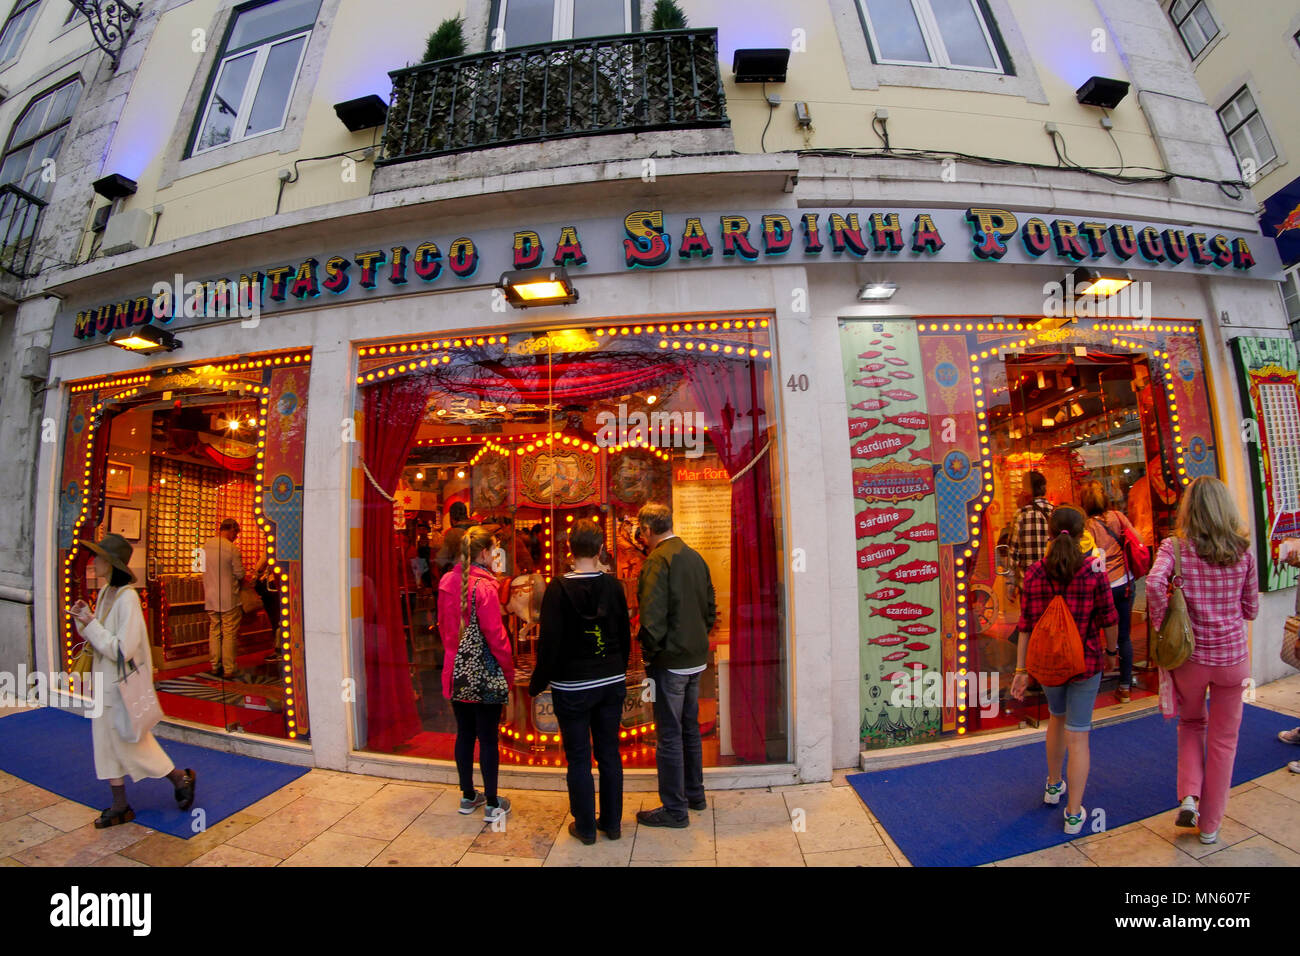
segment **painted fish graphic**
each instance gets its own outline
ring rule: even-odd
[[[925,669],[927,665],[921,662],[912,661],[904,663],[902,666],[918,671]]]
[[[895,634],[890,634],[871,639],[866,643],[879,646],[893,646],[902,643],[908,639],[904,636]]]
[[[852,449],[852,457],[860,459],[871,459],[889,456],[905,448],[916,440],[917,435],[894,432],[892,433],[877,433],[865,438],[854,445]]]
[[[908,461],[911,461],[921,459],[929,460],[931,449],[928,447],[924,449],[909,449],[909,456]]]
[[[1300,205],[1297,205],[1275,228],[1275,234],[1280,236],[1281,233],[1292,229],[1300,229]]]
[[[864,360],[870,360],[880,358],[883,353],[877,350],[870,350],[859,354],[857,357]]]
[[[895,671],[884,675],[881,680],[893,683],[898,681],[911,679],[909,674],[899,671]]]
[[[906,593],[905,589],[894,587],[884,587],[864,595],[866,600],[879,601],[888,601],[902,596]]]
[[[930,645],[920,642],[913,642],[904,645],[905,649],[916,652],[928,650]]]
[[[893,530],[897,540],[905,540],[913,542],[929,542],[936,541],[938,535],[937,524],[933,522],[927,522],[901,531]]]
[[[873,417],[868,417],[864,418],[851,418],[848,420],[849,428],[849,437],[854,438],[859,437],[871,430],[877,427],[880,423],[880,419]]]
[[[863,366],[858,370],[861,372],[873,373],[886,368],[886,365],[882,362],[872,362]]]
[[[895,370],[888,373],[891,377],[900,380],[909,380],[915,377],[913,373],[909,371]]]
[[[898,401],[915,401],[918,397],[916,394],[908,390],[900,388],[895,388],[881,393],[884,397]]]
[[[877,535],[893,529],[912,518],[915,513],[914,509],[898,507],[887,507],[883,508],[866,508],[858,513],[855,520],[858,538]]]
[[[891,662],[900,660],[908,656],[908,651],[895,651],[882,657],[882,661],[887,662]]]
[[[935,627],[917,622],[913,622],[904,625],[898,626],[898,630],[913,636],[924,636],[935,632]]]
[[[909,602],[901,602],[880,608],[874,607],[869,608],[869,616],[882,616],[888,619],[905,621],[914,620],[934,613],[934,608]],[[907,630],[899,626],[898,630]]]
[[[859,550],[857,557],[857,564],[859,571],[882,566],[896,559],[906,553],[910,546],[891,543],[882,545],[870,545]]]
[[[901,367],[907,366],[909,364],[907,360],[900,357],[892,356],[885,356],[884,361],[893,365]],[[886,348],[891,348],[891,346],[886,346]]]
[[[882,338],[891,339],[895,336],[892,333],[884,332],[881,334]]]
[[[899,583],[918,583],[930,581],[936,579],[939,574],[939,567],[937,562],[918,559],[888,570],[878,570],[878,581],[893,581]]]
[[[875,388],[879,388],[891,384],[891,380],[880,376],[871,375],[860,379],[854,380],[854,385],[862,387]]]
[[[883,421],[888,424],[911,429],[926,429],[929,425],[929,415],[919,412],[906,412],[897,415],[885,416]]]
[[[869,398],[854,404],[852,408],[865,411],[878,411],[886,407],[890,404],[887,400],[878,398]]]
[[[893,345],[884,345],[883,348],[889,350],[896,350],[897,347]]]

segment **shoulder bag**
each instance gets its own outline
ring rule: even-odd
[[[117,677],[115,685],[121,698],[121,706],[114,709],[114,729],[123,740],[129,743],[137,743],[160,722],[163,716],[153,683],[151,670],[141,670],[133,660],[126,660],[119,646],[117,658]]]
[[[1151,657],[1159,667],[1171,671],[1185,662],[1194,651],[1195,643],[1182,586],[1181,563],[1181,539],[1174,538],[1175,563],[1173,576],[1169,580],[1168,606],[1164,620],[1156,634],[1151,650]]]
[[[491,704],[503,704],[507,702],[509,689],[504,673],[482,634],[477,615],[475,597],[471,588],[471,614],[457,647],[453,663],[451,700],[461,702]]]

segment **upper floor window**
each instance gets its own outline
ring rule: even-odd
[[[993,37],[991,20],[979,0],[858,0],[865,20],[873,53],[878,63],[886,64],[931,66],[991,72],[1004,72],[1003,65]]]
[[[238,11],[231,22],[216,65],[193,141],[192,155],[283,128],[291,96],[298,77],[304,52],[322,0],[274,0]]]
[[[1242,87],[1218,112],[1221,123],[1244,174],[1247,161],[1252,163],[1256,172],[1277,157],[1277,153],[1251,93],[1247,87]]]
[[[7,62],[17,55],[27,32],[35,18],[40,0],[17,0],[0,33],[0,63]]]
[[[576,38],[614,35],[632,32],[632,0],[501,0],[497,21],[494,26],[501,41],[492,45],[513,47]]]
[[[81,93],[81,81],[74,79],[35,98],[20,115],[10,135],[0,167],[0,184],[14,184],[42,199],[48,195],[54,180],[53,170],[44,160],[54,160],[58,153]]]
[[[1196,58],[1219,33],[1219,28],[1205,0],[1175,0],[1170,9],[1170,14],[1192,58]]]
[[[1281,284],[1281,289],[1289,327],[1292,333],[1293,338],[1300,342],[1300,264],[1286,271]]]

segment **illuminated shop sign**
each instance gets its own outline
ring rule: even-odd
[[[634,210],[622,218],[581,221],[534,228],[485,230],[479,236],[411,236],[377,248],[318,250],[221,275],[217,263],[204,279],[166,275],[151,287],[111,301],[87,304],[63,316],[54,348],[60,351],[102,339],[114,330],[151,323],[180,327],[243,319],[245,328],[258,325],[245,319],[314,306],[318,299],[346,301],[492,283],[504,271],[552,266],[564,267],[572,275],[607,275],[647,269],[697,269],[739,264],[811,264],[840,261],[878,260],[1073,265],[1078,263],[1268,279],[1280,279],[1280,263],[1272,243],[1259,242],[1259,236],[1199,227],[1067,217],[989,207],[938,210],[810,209],[708,213],[670,213],[660,209]]]

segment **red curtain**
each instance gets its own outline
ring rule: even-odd
[[[363,626],[366,666],[366,704],[368,748],[389,753],[421,731],[409,667],[401,607],[401,586],[405,562],[400,538],[394,531],[394,506],[363,475]],[[393,379],[365,389],[362,457],[373,479],[391,496],[394,492],[423,417],[431,386],[428,376]]]
[[[768,740],[778,734],[781,711],[781,648],[777,616],[778,582],[770,462],[766,454],[756,460],[767,444],[767,428],[761,427],[763,388],[762,375],[755,363],[725,362],[690,365],[690,384],[709,421],[709,430],[725,468],[733,477],[752,464],[731,486],[730,635],[730,711],[732,744],[736,755],[747,762],[766,762]]]
[[[659,355],[620,354],[614,357],[548,363],[543,356],[533,365],[506,365],[498,361],[440,366],[430,373],[440,387],[487,401],[533,403],[547,403],[553,395],[569,401],[608,397],[635,391],[682,374],[681,364]]]

